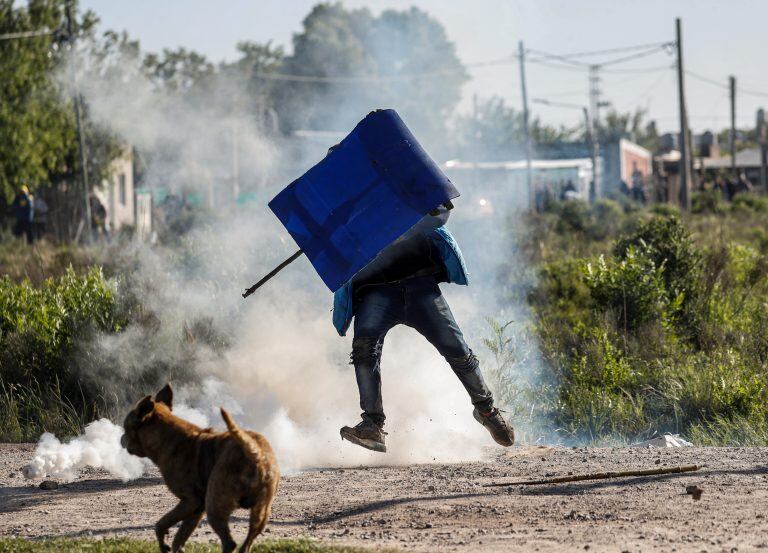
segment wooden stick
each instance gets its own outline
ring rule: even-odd
[[[483,487],[495,487],[521,485],[537,485],[563,483],[590,480],[607,479],[621,477],[662,475],[667,474],[675,474],[700,470],[701,467],[697,465],[690,465],[665,468],[629,471],[597,473],[559,477],[548,479],[484,484]]]
[[[294,261],[303,254],[303,250],[299,250],[281,263],[255,284],[246,290],[242,295],[243,298],[246,298],[253,293],[260,287],[288,265]]]

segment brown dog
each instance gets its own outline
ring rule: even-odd
[[[230,532],[228,523],[231,513],[239,507],[250,509],[249,533],[238,551],[249,552],[252,543],[265,527],[277,489],[280,476],[278,466],[269,443],[261,434],[240,429],[222,407],[221,414],[228,428],[228,432],[216,432],[211,429],[202,429],[171,414],[173,393],[169,383],[154,397],[144,397],[126,417],[124,424],[125,433],[121,443],[131,454],[151,459],[158,467],[170,491],[180,499],[180,503],[158,521],[155,528],[161,551],[179,552],[200,521],[205,511],[210,525],[220,538],[224,553],[232,552],[236,546]],[[170,528],[179,522],[183,522],[173,540],[172,549],[164,541]]]

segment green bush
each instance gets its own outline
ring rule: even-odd
[[[562,234],[575,231],[580,232],[586,229],[590,221],[590,210],[588,204],[582,201],[567,201],[559,204],[559,215],[557,227],[557,231]]]
[[[616,324],[627,332],[632,332],[649,321],[663,321],[669,301],[662,278],[664,266],[657,266],[649,256],[630,247],[626,252],[623,259],[607,261],[602,255],[596,263],[586,263],[586,282],[597,307],[615,314]]]
[[[43,429],[52,429],[62,425],[70,429],[82,420],[89,420],[96,415],[92,394],[81,381],[74,357],[78,342],[94,332],[118,332],[128,323],[127,313],[118,306],[114,287],[104,277],[100,268],[94,267],[80,277],[70,268],[58,280],[48,279],[36,288],[28,279],[18,283],[5,276],[0,281],[0,405],[9,416],[4,419],[1,436],[6,439],[28,439]],[[54,412],[62,416],[51,416]]]
[[[716,189],[710,189],[694,193],[691,200],[692,213],[697,214],[720,214],[724,213],[726,208],[720,190]]]
[[[751,211],[757,213],[764,214],[768,213],[768,198],[751,194],[742,193],[735,196],[731,203],[731,209],[734,211]]]
[[[557,390],[550,401],[539,403],[540,417],[550,420],[565,437],[599,443],[642,439],[656,432],[681,432],[699,444],[768,444],[768,375],[764,369],[768,362],[768,261],[759,238],[768,235],[768,220],[750,215],[760,209],[760,202],[749,200],[741,207],[717,215],[660,215],[649,210],[624,217],[619,226],[629,231],[610,244],[599,233],[583,232],[570,238],[588,243],[574,246],[549,229],[558,229],[558,222],[549,220],[545,228],[534,219],[532,231],[548,256],[537,258],[539,280],[529,296],[543,361],[542,380],[553,383]],[[750,232],[741,231],[746,216],[751,226]]]

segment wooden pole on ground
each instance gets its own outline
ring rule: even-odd
[[[522,481],[505,482],[488,484],[484,484],[483,487],[498,487],[520,485],[539,485],[561,483],[606,479],[621,477],[644,476],[649,476],[669,474],[674,474],[697,471],[702,467],[695,465],[689,465],[687,466],[681,466],[665,468],[641,470],[597,473],[559,477],[547,479]]]

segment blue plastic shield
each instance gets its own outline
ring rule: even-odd
[[[384,248],[404,233],[437,206],[459,196],[459,192],[423,149],[394,110],[378,110],[365,117],[346,138],[321,161],[273,198],[269,206],[297,243],[331,291],[335,291],[368,263]]]

